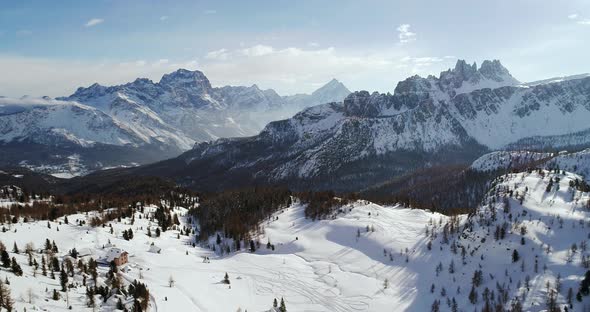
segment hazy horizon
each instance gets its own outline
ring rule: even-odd
[[[575,1],[560,3],[549,1],[503,1],[490,4],[455,1],[448,3],[421,1],[321,1],[253,1],[245,3],[228,1],[176,1],[172,3],[140,0],[125,2],[106,0],[91,3],[30,1],[3,4],[0,13],[0,38],[4,43],[0,48],[0,95],[15,97],[24,95],[53,97],[71,94],[76,88],[97,82],[104,85],[121,84],[142,76],[158,82],[163,74],[182,68],[203,71],[214,85],[257,85],[264,89],[272,88],[282,95],[311,92],[335,77],[351,90],[392,92],[397,82],[415,74],[426,76],[453,67],[457,59],[480,63],[485,59],[499,59],[520,82],[590,72],[590,63],[584,53],[590,45],[584,38],[590,33],[590,3]]]

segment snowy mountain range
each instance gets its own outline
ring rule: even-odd
[[[270,121],[289,117],[302,108],[328,102],[340,101],[351,92],[335,79],[310,95],[280,96],[273,90],[261,90],[255,85],[248,87],[229,86],[214,88],[202,72],[180,69],[164,76],[157,84],[147,79],[139,79],[123,85],[108,87],[95,84],[87,88],[80,88],[72,95],[55,99],[26,97],[19,99],[0,98],[0,143],[6,147],[0,158],[1,165],[25,164],[34,168],[50,164],[61,165],[74,155],[81,159],[89,171],[110,166],[130,165],[157,161],[175,156],[192,147],[195,142],[207,141],[223,137],[236,137],[256,134]]]
[[[467,163],[491,150],[527,147],[527,142],[534,140],[546,142],[545,147],[562,148],[566,145],[584,146],[590,144],[590,137],[582,135],[589,128],[586,121],[590,119],[590,77],[582,77],[526,86],[515,79],[499,61],[485,61],[478,67],[459,60],[454,68],[443,72],[439,76],[411,77],[399,83],[393,94],[362,91],[352,93],[341,103],[328,103],[305,109],[290,119],[272,122],[256,137],[221,139],[216,141],[197,143],[194,148],[176,159],[141,168],[136,172],[173,177],[181,183],[199,188],[215,187],[221,188],[256,182],[263,184],[286,183],[293,187],[331,188],[337,190],[358,190],[414,169],[444,164]]]

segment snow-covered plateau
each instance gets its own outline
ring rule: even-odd
[[[213,236],[207,244],[193,245],[192,224],[185,208],[175,207],[172,211],[179,219],[180,224],[156,237],[157,222],[151,221],[157,206],[146,206],[143,211],[136,211],[134,217],[110,221],[103,227],[89,226],[95,214],[73,214],[52,221],[23,221],[3,224],[5,231],[0,236],[10,257],[14,257],[25,273],[18,277],[7,269],[0,270],[0,280],[8,282],[17,310],[65,311],[70,304],[75,311],[91,311],[83,282],[92,286],[94,282],[76,267],[67,282],[73,286],[61,292],[59,274],[54,280],[29,265],[25,245],[32,242],[32,257],[38,264],[47,253],[42,250],[46,240],[54,241],[59,249],[56,254],[60,262],[67,258],[68,250],[78,250],[77,260],[87,263],[91,257],[99,261],[97,285],[106,285],[109,266],[99,264],[110,253],[128,252],[128,263],[119,266],[118,275],[125,286],[137,279],[149,288],[149,311],[270,311],[274,298],[283,299],[289,311],[431,311],[470,311],[499,306],[505,311],[547,311],[549,304],[581,311],[590,305],[590,300],[582,294],[576,299],[581,280],[590,265],[587,246],[590,225],[589,194],[579,189],[583,177],[563,171],[532,170],[528,172],[508,174],[497,178],[480,207],[470,215],[450,216],[397,206],[382,206],[364,201],[358,201],[339,207],[331,218],[315,221],[305,218],[305,205],[297,201],[274,214],[261,224],[261,231],[256,238],[263,246],[253,253],[244,245],[241,251],[219,252],[235,243],[221,235],[217,242]],[[112,296],[105,302],[96,294],[96,310],[112,311],[120,298],[124,306],[131,307],[133,300],[124,295]],[[133,231],[132,240],[123,239],[129,229]],[[21,249],[19,253],[12,252],[14,243]],[[55,288],[60,299],[53,300]]]

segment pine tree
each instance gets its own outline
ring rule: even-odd
[[[512,262],[518,262],[520,258],[518,251],[515,248],[512,254]]]
[[[2,250],[0,253],[0,259],[4,268],[9,268],[11,264],[10,256],[6,250]]]
[[[229,277],[227,272],[226,271],[223,282],[226,284],[230,284],[230,282]]]
[[[590,271],[587,271],[585,274],[585,278],[581,281],[579,291],[582,294],[580,295],[586,296],[590,294]]]
[[[439,301],[435,299],[431,307],[431,312],[439,312],[440,310],[440,303]]]
[[[481,285],[483,278],[483,272],[480,270],[475,270],[472,279],[472,284],[474,287],[478,287]]]
[[[273,304],[273,308],[277,308],[278,306],[278,302],[276,298],[274,298]]]
[[[14,301],[11,297],[10,290],[8,286],[0,281],[0,308],[4,308],[5,309],[9,312],[13,310]]]
[[[17,262],[15,258],[13,257],[11,261],[11,270],[14,274],[18,276],[22,276],[23,274],[22,268],[20,266]]]
[[[119,298],[116,305],[116,309],[119,310],[124,310],[125,308],[121,299],[122,298]]]
[[[548,295],[546,303],[547,308],[549,312],[556,312],[558,311],[557,298],[557,294],[555,290],[553,289],[552,289],[548,292],[547,296]]]
[[[47,276],[46,262],[45,258],[46,257],[42,255],[41,257],[42,259],[42,274],[43,276]]]
[[[62,288],[62,291],[67,291],[68,276],[64,269],[62,268],[60,272],[60,284]]]
[[[60,299],[60,296],[56,289],[53,289],[53,294],[52,299],[56,301]]]
[[[12,252],[17,254],[19,253],[19,249],[16,243],[17,242],[14,242],[13,249],[13,251]]]
[[[470,302],[473,304],[476,304],[478,300],[478,294],[474,286],[472,286],[472,288],[470,292],[468,297]]]
[[[286,306],[283,298],[281,298],[281,300],[279,310],[281,312],[287,312]]]
[[[516,298],[516,300],[512,302],[511,307],[511,312],[523,312],[523,308],[521,303],[520,302],[518,298]]]
[[[90,307],[94,307],[95,303],[95,299],[94,297],[95,293],[94,292],[94,288],[90,287],[87,287],[86,291],[87,301],[87,306]]]

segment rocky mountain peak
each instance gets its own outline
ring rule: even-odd
[[[482,76],[488,79],[500,82],[501,81],[513,80],[517,82],[516,80],[509,72],[500,62],[499,60],[492,60],[494,61],[485,60],[482,64],[478,71]]]
[[[352,92],[346,88],[341,82],[335,79],[333,79],[326,84],[313,92],[311,95],[314,99],[315,102],[320,103],[325,103],[332,102],[336,99],[343,99]]]
[[[313,92],[312,95],[325,94],[323,93],[338,94],[350,94],[351,92],[344,85],[344,84],[339,81],[335,79],[333,79],[329,81],[329,82]]]
[[[197,70],[193,71],[188,70],[184,69],[178,69],[178,70],[169,74],[164,74],[159,83],[159,84],[166,87],[176,88],[195,89],[198,91],[206,92],[212,89],[211,83],[208,79],[202,72]]]
[[[82,87],[79,87],[76,91],[72,96],[72,97],[81,98],[93,97],[97,97],[101,96],[105,94],[108,88],[97,83],[95,83],[90,86],[86,88]]]
[[[137,78],[132,84],[140,86],[147,85],[153,85],[153,83],[150,79],[146,78]]]
[[[374,100],[377,97],[379,97],[379,93],[375,92],[376,93],[371,94],[367,91],[359,91],[352,93],[345,98],[343,102],[344,107],[344,111],[347,116],[368,117],[375,117],[379,115],[379,108],[377,104]]]
[[[477,68],[477,64],[475,62],[471,65],[467,64],[468,63],[464,60],[458,60],[453,71],[456,75],[460,77],[464,77],[465,80],[468,80],[476,74],[478,70]]]
[[[406,95],[412,93],[420,93],[427,92],[431,89],[431,85],[428,79],[423,78],[417,75],[414,75],[404,80],[399,82],[396,87],[394,93],[400,95]]]
[[[439,79],[438,77],[440,89],[453,95],[463,93],[478,89],[489,88],[493,89],[505,86],[513,86],[519,84],[518,80],[511,76],[508,70],[497,60],[490,61],[486,59],[478,69],[476,62],[470,65],[464,60],[458,60],[454,68],[440,73]]]

